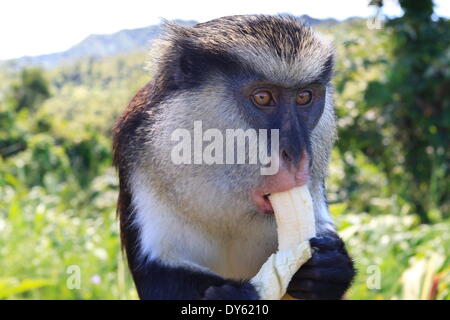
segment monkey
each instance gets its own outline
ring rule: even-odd
[[[277,250],[276,224],[267,194],[284,191],[306,183],[312,195],[317,235],[309,241],[313,250],[312,256],[293,276],[287,292],[296,299],[341,299],[353,281],[356,271],[342,239],[338,236],[327,205],[325,183],[331,149],[336,139],[336,129],[332,81],[335,52],[333,45],[318,34],[307,24],[290,15],[241,15],[224,17],[191,26],[183,26],[166,21],[158,47],[159,54],[153,62],[155,67],[153,77],[134,97],[117,121],[113,131],[113,160],[119,175],[119,192],[117,208],[121,233],[121,241],[138,294],[141,299],[234,299],[255,300],[261,298],[250,280],[269,256]],[[192,128],[193,121],[202,120],[203,128],[229,129],[277,129],[279,133],[279,148],[278,153],[279,169],[275,175],[260,175],[261,164],[175,164],[171,161],[172,133],[179,128]]]

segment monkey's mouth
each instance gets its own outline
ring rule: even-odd
[[[263,212],[266,214],[274,214],[274,211],[269,199],[270,193],[266,193],[268,194],[263,195],[265,211]]]
[[[274,215],[274,211],[269,199],[270,194],[272,194],[286,191],[305,184],[309,181],[309,162],[306,152],[301,161],[298,165],[294,166],[281,161],[279,171],[273,175],[268,175],[263,178],[258,183],[251,191],[250,197],[259,212],[266,214]]]
[[[258,192],[252,192],[251,198],[256,207],[258,211],[265,214],[272,215],[274,214],[274,211],[269,199],[270,193]]]
[[[274,210],[271,203],[270,204],[269,196],[273,193],[283,192],[302,185],[306,184],[308,181],[308,175],[306,174],[301,176],[297,179],[285,179],[283,176],[281,181],[273,180],[267,181],[260,186],[252,190],[250,196],[251,200],[254,204],[259,212],[270,215],[274,215]]]

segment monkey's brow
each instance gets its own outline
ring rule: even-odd
[[[297,88],[301,88],[307,86],[315,84],[325,85],[329,83],[331,79],[332,73],[332,68],[325,66],[322,72],[316,76],[305,79],[298,79],[298,82],[294,79],[286,79],[286,81],[280,81],[280,79],[274,79],[262,73],[257,71],[252,68],[240,69],[245,72],[239,74],[238,78],[243,79],[242,76],[244,75],[245,82],[250,83],[259,83],[262,85],[276,86],[287,89]]]
[[[288,88],[300,88],[305,87],[311,85],[327,85],[330,81],[332,76],[332,72],[333,71],[329,70],[327,71],[322,73],[315,77],[307,78],[308,79],[303,79],[297,82],[292,82],[288,84],[283,85]]]

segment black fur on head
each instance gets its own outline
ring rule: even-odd
[[[190,27],[185,27],[169,22],[165,22],[165,31],[162,36],[165,43],[163,53],[159,57],[157,74],[166,85],[168,90],[186,89],[199,84],[204,78],[205,72],[217,71],[226,74],[238,74],[259,75],[269,77],[264,71],[266,65],[272,64],[276,60],[282,61],[287,65],[295,65],[298,61],[302,60],[308,63],[309,53],[315,49],[314,61],[309,62],[317,66],[318,72],[314,82],[327,83],[331,78],[333,67],[333,49],[327,45],[321,43],[311,28],[303,22],[292,16],[277,16],[255,15],[253,16],[236,16],[224,17]],[[252,55],[261,57],[261,61],[252,59]],[[263,53],[269,54],[264,58]]]

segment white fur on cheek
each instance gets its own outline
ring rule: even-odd
[[[313,200],[316,219],[316,230],[319,235],[327,232],[328,231],[334,231],[335,227],[325,201],[325,189],[323,183],[327,176],[328,160],[331,149],[336,138],[336,128],[334,118],[335,118],[333,106],[332,87],[328,85],[327,90],[324,110],[320,119],[312,133],[312,142],[313,161],[312,174],[313,178],[309,186]]]
[[[200,232],[193,232],[192,228],[178,219],[173,211],[158,200],[153,193],[149,192],[142,174],[134,173],[131,185],[133,197],[132,196],[133,213],[135,217],[134,222],[137,226],[139,231],[140,251],[141,259],[160,260],[166,264],[174,266],[188,266],[206,271],[207,268],[202,267],[205,263],[206,254],[203,256],[197,256],[195,252],[212,252],[216,251],[211,242],[207,241],[202,237]],[[196,251],[191,250],[190,247],[196,247]]]
[[[204,225],[195,222],[161,203],[157,198],[148,188],[143,175],[137,169],[131,181],[131,187],[133,196],[132,203],[134,208],[135,222],[139,230],[140,249],[141,259],[157,259],[170,266],[181,266],[205,272],[212,272],[226,278],[239,279],[247,279],[253,276],[271,253],[275,251],[277,246],[276,229],[273,221],[263,216],[250,217],[241,221],[241,227],[233,230],[224,226],[224,230],[229,233],[217,234],[205,229]]]
[[[328,209],[326,204],[324,200],[324,193],[325,191],[322,185],[316,184],[312,184],[308,187],[310,188],[313,201],[314,210],[316,221],[316,232],[319,236],[331,231],[331,232],[335,232],[335,227]]]

